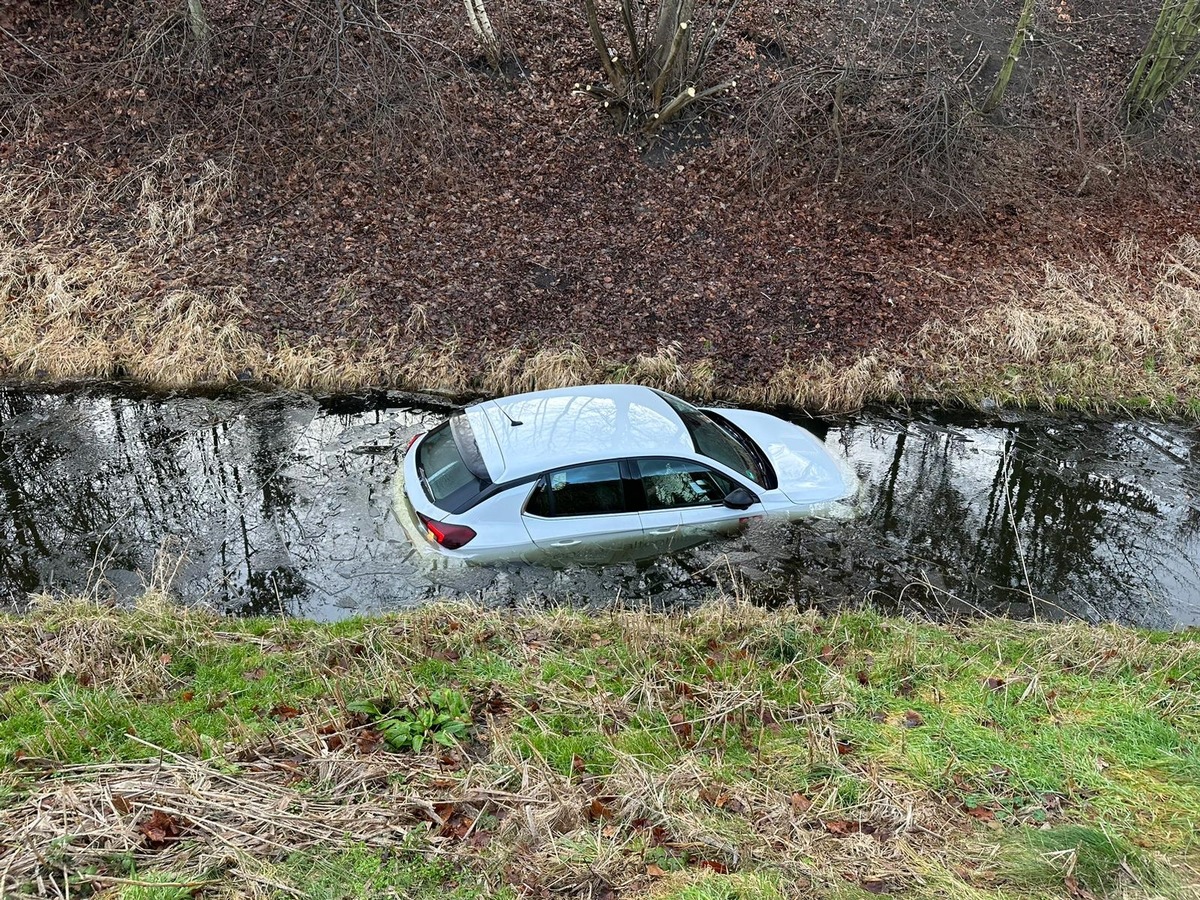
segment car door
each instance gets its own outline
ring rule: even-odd
[[[641,521],[638,513],[630,510],[626,498],[626,485],[619,460],[568,467],[548,473],[539,479],[530,495],[521,517],[530,538],[541,550],[555,557],[568,557],[573,561],[597,563],[610,561],[619,549],[640,541],[642,537]]]
[[[641,515],[644,533],[649,537],[668,542],[671,547],[680,548],[694,545],[721,533],[735,529],[744,518],[762,514],[762,504],[758,501],[747,510],[732,509],[724,505],[724,499],[735,487],[744,487],[725,474],[699,461],[664,457],[633,459],[631,468],[640,485],[643,498]]]

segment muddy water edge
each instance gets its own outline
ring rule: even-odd
[[[450,407],[393,392],[323,397],[249,387],[212,394],[157,395],[122,385],[102,384],[58,390],[0,389],[0,605],[20,610],[31,593],[92,591],[102,598],[129,599],[156,578],[188,603],[205,603],[231,613],[296,615],[325,620],[419,604],[435,597],[466,596],[499,605],[522,603],[687,607],[736,582],[756,603],[827,607],[869,603],[886,611],[948,616],[984,613],[1047,619],[1074,618],[1164,628],[1200,626],[1200,464],[1194,461],[1200,428],[1148,419],[1099,420],[1017,413],[965,414],[942,411],[871,409],[849,417],[818,418],[775,410],[815,432],[856,470],[864,482],[859,515],[849,522],[759,523],[726,540],[653,560],[598,568],[550,569],[519,564],[434,571],[417,559],[391,512],[391,481],[408,439],[443,418]]]

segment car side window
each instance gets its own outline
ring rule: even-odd
[[[583,516],[626,512],[624,489],[619,464],[614,461],[578,466],[549,473],[540,479],[526,506],[526,511],[531,514],[546,517]]]
[[[718,504],[736,487],[729,478],[699,462],[668,458],[637,459],[636,464],[645,496],[646,509],[651,510]]]

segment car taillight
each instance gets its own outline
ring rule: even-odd
[[[447,549],[459,549],[472,540],[477,535],[474,530],[466,526],[437,522],[419,513],[419,518],[435,541],[441,546]]]
[[[424,436],[425,432],[419,432],[411,438],[406,446],[406,452],[422,437]]]

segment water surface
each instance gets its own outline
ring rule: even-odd
[[[499,604],[526,602],[679,606],[695,603],[735,580],[760,602],[824,606],[868,601],[889,610],[1111,620],[1157,627],[1200,625],[1200,471],[1192,459],[1200,432],[1191,426],[1150,421],[1100,421],[1025,415],[964,416],[941,412],[873,410],[853,417],[818,420],[797,416],[855,469],[865,483],[858,517],[851,522],[761,523],[728,540],[639,564],[558,570],[518,565],[433,571],[418,561],[390,511],[392,477],[408,439],[445,417],[446,409],[387,393],[322,399],[295,393],[245,389],[213,396],[157,396],[108,385],[58,392],[0,389],[0,603],[19,608],[31,591],[91,591],[121,599],[137,595],[149,580],[169,581],[181,598],[238,613],[281,613],[326,619],[412,605],[436,596],[468,596]]]

